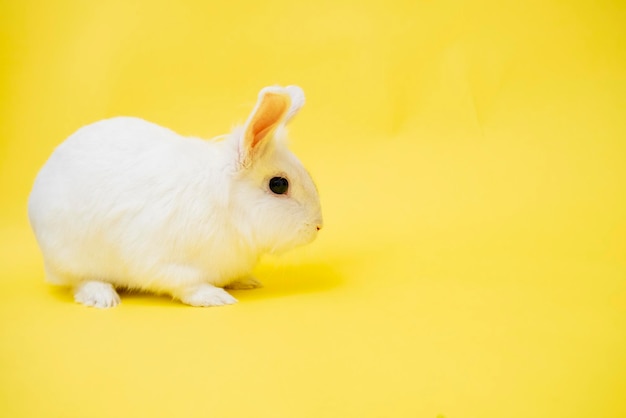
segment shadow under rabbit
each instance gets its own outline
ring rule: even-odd
[[[241,302],[271,298],[280,298],[304,294],[324,292],[341,285],[341,279],[338,273],[327,263],[308,263],[306,264],[282,265],[278,264],[272,265],[261,265],[255,271],[255,277],[264,285],[260,288],[248,290],[229,290],[229,292]],[[116,288],[122,300],[122,306],[126,304],[172,307],[191,307],[173,299],[170,295],[157,294],[130,289]],[[49,294],[62,303],[75,303],[72,291],[70,287],[46,284]]]
[[[270,264],[261,265],[255,269],[255,277],[262,283],[263,287],[257,289],[247,290],[236,290],[228,291],[234,296],[242,301],[254,299],[277,298],[293,296],[303,294],[318,293],[328,291],[339,286],[342,281],[340,275],[327,263],[307,263],[305,264],[281,265],[268,265]]]

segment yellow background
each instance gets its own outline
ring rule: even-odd
[[[446,417],[626,417],[626,5],[621,1],[287,1],[61,1],[3,0],[0,4],[0,417]],[[247,116],[261,87],[272,84],[301,84],[309,102],[292,125],[292,146],[319,183],[326,227],[313,245],[263,262],[256,273],[266,286],[261,290],[234,292],[240,303],[226,308],[196,309],[150,295],[122,294],[122,306],[113,310],[88,309],[73,303],[69,292],[44,284],[41,259],[26,219],[26,199],[35,174],[57,144],[82,125],[113,115],[136,115],[186,134],[208,137],[224,133]]]

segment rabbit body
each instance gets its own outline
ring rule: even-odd
[[[322,223],[318,197],[314,184],[297,159],[284,146],[284,123],[287,115],[292,116],[302,104],[301,90],[277,88],[262,89],[256,108],[245,126],[224,139],[209,141],[181,136],[170,130],[137,118],[121,117],[100,121],[80,129],[57,148],[37,176],[29,201],[29,217],[44,259],[47,280],[52,283],[73,286],[76,300],[87,305],[101,307],[115,306],[120,300],[114,288],[121,287],[168,294],[188,304],[199,306],[213,306],[234,303],[235,299],[221,288],[252,288],[260,284],[249,275],[262,253],[282,250],[309,242],[314,238]],[[289,193],[278,195],[268,189],[267,180],[277,176],[289,178]]]

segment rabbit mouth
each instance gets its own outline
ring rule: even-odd
[[[287,242],[277,243],[268,250],[268,253],[275,255],[281,254],[291,249],[303,246],[310,243],[316,239],[318,232],[322,227],[322,225],[311,224],[307,224],[297,229],[297,230],[292,239]]]
[[[300,245],[308,244],[315,240],[317,236],[323,225],[322,226],[321,222],[314,224],[308,224],[303,227],[299,232],[299,234],[302,238],[302,242]]]

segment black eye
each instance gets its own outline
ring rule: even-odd
[[[286,178],[278,177],[274,177],[270,179],[269,183],[269,187],[272,192],[276,194],[283,194],[287,192],[289,184],[287,179]]]

